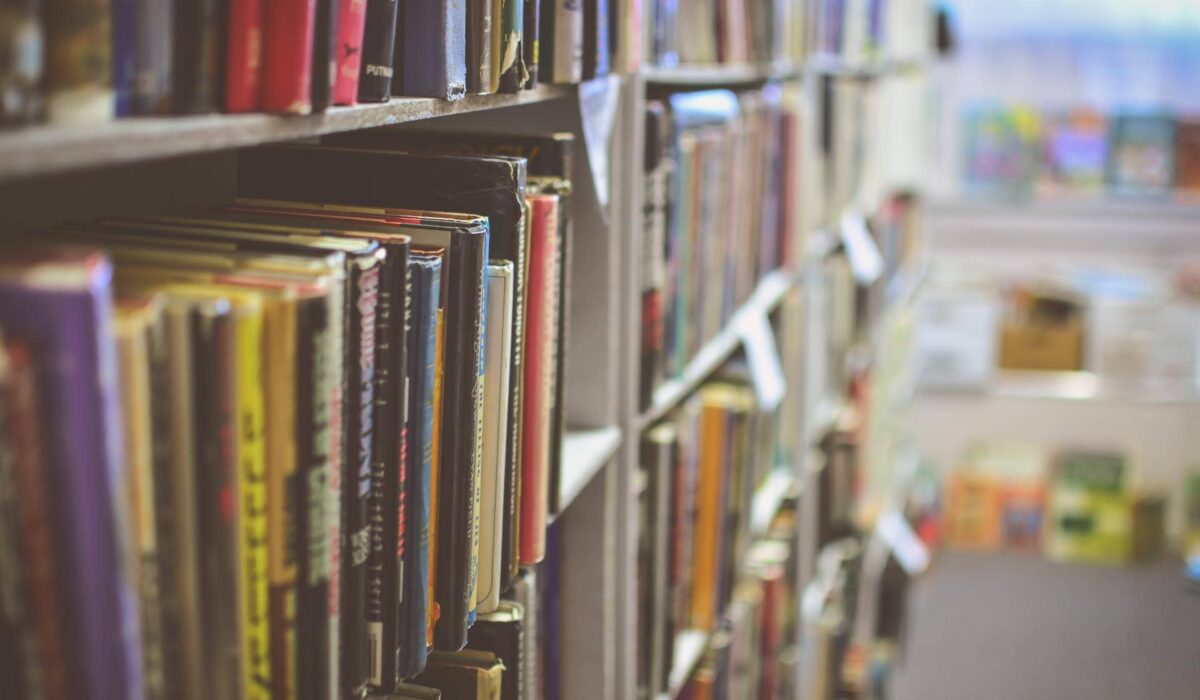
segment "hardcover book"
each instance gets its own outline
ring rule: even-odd
[[[583,0],[541,0],[541,14],[539,28],[539,80],[551,83],[578,83],[583,79],[584,29]]]
[[[266,111],[306,115],[312,111],[312,77],[316,23],[316,0],[267,0],[265,22],[267,28],[262,49],[262,83],[259,106]]]
[[[470,80],[477,79],[478,64],[467,60],[467,47],[464,42],[469,39],[466,0],[411,0],[404,5],[401,38],[398,46],[404,59],[397,61],[404,73],[394,93],[402,95],[457,100],[471,91]],[[481,0],[473,0],[477,5]]]
[[[511,317],[513,312],[513,284],[511,263],[501,262],[488,265],[488,313],[485,338],[484,437],[481,513],[481,539],[479,557],[480,582],[477,595],[478,610],[482,615],[493,611],[499,603],[499,596],[505,583],[503,555],[504,520],[508,513],[509,474],[506,468],[506,458],[509,442],[508,419],[509,396],[511,389],[509,372],[513,342]]]
[[[316,0],[316,7],[311,61],[312,71],[311,85],[312,107],[314,111],[321,112],[333,103],[333,90],[337,75],[338,57],[338,25],[340,0]]]
[[[358,100],[362,102],[385,102],[394,91],[394,63],[397,43],[399,0],[366,0],[366,13],[363,32],[361,70],[358,89]],[[400,45],[403,50],[404,43],[402,38]],[[406,8],[414,2],[405,3]]]
[[[258,108],[262,68],[262,50],[264,39],[264,0],[229,0],[227,6],[227,30],[225,40],[225,63],[224,108],[227,112],[249,112]]]
[[[141,115],[160,115],[172,112],[173,84],[172,59],[175,39],[172,23],[175,0],[136,0],[135,7],[136,27],[134,61],[134,113]]]
[[[1165,194],[1172,186],[1175,176],[1175,121],[1168,116],[1152,114],[1117,115],[1112,119],[1110,137],[1111,146],[1108,170],[1108,184],[1116,193],[1137,196],[1153,196]]]
[[[493,0],[466,0],[466,69],[467,92],[471,94],[492,94],[495,90],[493,75],[493,35],[499,28],[499,17],[493,16]]]
[[[62,0],[47,3],[44,18],[46,56],[45,64],[46,115],[49,123],[76,124],[110,120],[114,115],[112,21],[112,6],[110,0]]]
[[[217,0],[196,0],[192,2],[177,2],[174,7],[174,30],[172,79],[173,83],[173,104],[176,114],[194,114],[214,111],[220,103],[219,89],[223,86],[222,71],[223,56],[220,49],[224,26],[221,21],[220,4]]]
[[[339,105],[352,105],[357,103],[362,63],[364,32],[367,8],[367,0],[341,0],[338,5],[339,11],[337,22],[336,59],[336,73],[333,92],[333,103]]]

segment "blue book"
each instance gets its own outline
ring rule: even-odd
[[[403,5],[401,50],[403,54],[402,65],[402,77],[399,94],[406,96],[425,97],[453,100],[462,98],[467,92],[466,58],[466,42],[467,26],[465,0],[410,0]]]
[[[112,0],[112,58],[113,66],[112,75],[115,98],[115,113],[118,117],[135,114],[136,52],[138,39],[136,7],[136,0]]]
[[[441,291],[442,260],[440,256],[414,254],[410,259],[412,325],[408,338],[408,374],[410,387],[408,421],[409,443],[408,462],[406,530],[409,540],[406,544],[400,626],[400,654],[398,670],[401,677],[413,677],[424,669],[427,655],[426,630],[429,603],[427,591],[432,464],[437,325]]]

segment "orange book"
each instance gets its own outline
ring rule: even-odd
[[[958,471],[948,479],[946,490],[945,527],[945,540],[951,546],[979,549],[998,549],[1004,544],[1004,535],[1002,527],[1004,496],[999,484],[992,477],[968,471]]]
[[[528,311],[524,319],[523,416],[521,444],[520,515],[520,562],[524,565],[536,564],[545,556],[545,534],[548,512],[548,495],[552,409],[554,393],[555,350],[557,346],[556,299],[558,292],[558,233],[559,199],[557,195],[530,195],[529,200],[532,218],[529,274],[527,296]]]
[[[691,624],[695,629],[712,630],[716,619],[722,520],[722,490],[726,460],[727,422],[727,410],[718,403],[706,400],[701,410],[700,425],[701,444],[699,455],[696,494],[696,512],[693,539]]]

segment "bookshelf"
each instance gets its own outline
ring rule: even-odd
[[[804,405],[784,429],[802,437],[792,463],[778,463],[748,500],[750,537],[762,539],[788,499],[799,498],[796,597],[812,577],[816,553],[813,543],[818,491],[810,453],[848,410],[838,369],[809,362],[818,351],[810,325],[821,321],[814,299],[828,282],[820,267],[837,254],[842,241],[820,212],[834,209],[820,181],[826,164],[818,159],[822,80],[873,83],[922,70],[922,61],[849,62],[823,55],[809,61],[660,68],[621,59],[614,74],[582,85],[548,85],[509,95],[471,96],[452,102],[419,98],[395,98],[387,103],[332,108],[322,114],[298,117],[258,114],[133,118],[85,127],[32,127],[0,132],[0,198],[7,220],[33,228],[106,216],[150,214],[180,206],[209,206],[227,201],[232,193],[237,149],[387,127],[402,132],[416,124],[439,131],[469,130],[508,134],[572,133],[577,143],[572,198],[575,249],[570,270],[566,431],[562,440],[558,508],[549,521],[561,532],[561,617],[570,623],[561,640],[561,680],[570,700],[632,700],[638,696],[636,673],[638,510],[635,494],[642,433],[673,411],[747,345],[745,326],[778,313],[793,300],[803,313],[796,357],[779,357],[787,369],[788,391],[803,397],[814,383],[832,387]],[[752,89],[769,83],[793,89],[803,118],[799,188],[779,194],[799,201],[799,213],[791,229],[798,261],[761,278],[748,298],[686,364],[680,374],[657,388],[648,407],[638,407],[640,317],[639,258],[645,247],[645,113],[648,96],[710,88]],[[673,700],[682,690],[710,647],[712,633],[688,630],[676,635],[667,691],[657,700]],[[625,27],[648,3],[631,0],[611,4]],[[802,669],[799,663],[788,687],[799,688]],[[902,300],[912,297],[905,286],[895,294]]]

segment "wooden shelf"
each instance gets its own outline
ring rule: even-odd
[[[212,151],[232,149],[265,143],[305,138],[465,113],[548,101],[574,94],[574,86],[547,85],[514,94],[470,96],[456,102],[425,98],[395,98],[387,103],[332,108],[322,114],[303,116],[260,114],[177,116],[120,119],[102,124],[72,127],[58,126],[36,126],[0,134],[0,181]]]
[[[559,484],[559,512],[565,511],[578,496],[615,456],[622,442],[622,431],[617,425],[604,428],[592,430],[568,431],[563,440],[562,453],[562,471]]]
[[[706,379],[735,353],[741,342],[740,319],[746,315],[769,313],[779,305],[786,294],[798,281],[797,275],[784,271],[777,271],[767,275],[759,284],[751,298],[737,310],[722,330],[713,338],[703,345],[679,377],[669,380],[654,391],[651,405],[641,416],[639,422],[640,429],[644,430],[657,421],[689,395]]]
[[[803,73],[799,66],[790,62],[780,62],[768,64],[687,64],[669,68],[648,67],[643,70],[643,75],[647,84],[665,86],[689,86],[696,87],[713,86],[752,85],[774,80],[787,80],[799,78]]]

